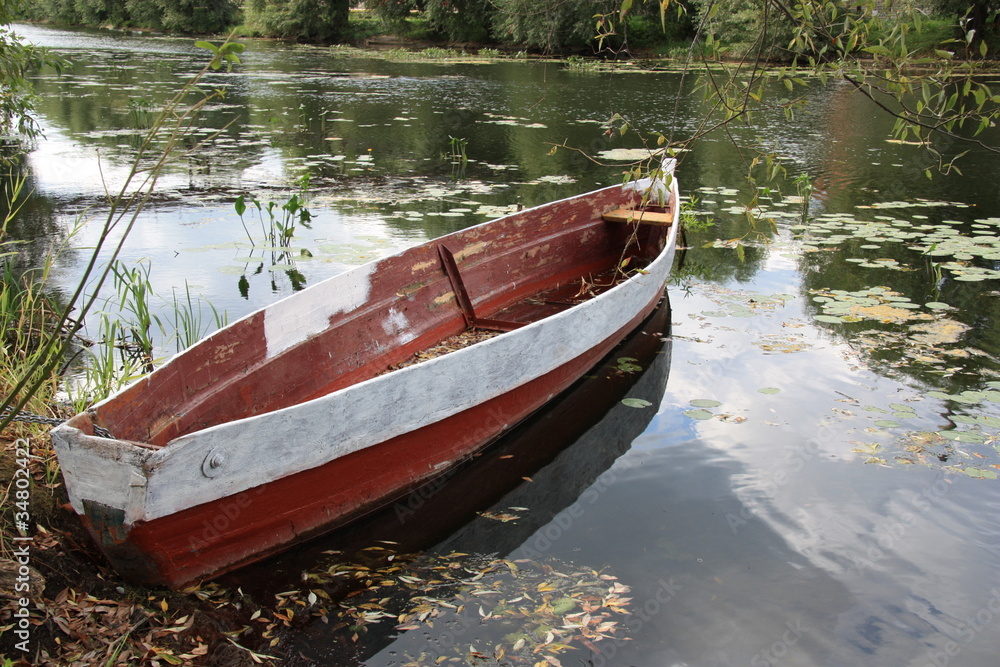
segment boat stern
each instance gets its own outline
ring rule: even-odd
[[[144,471],[145,461],[154,450],[131,442],[96,436],[90,413],[83,413],[53,429],[51,435],[72,507],[103,548],[118,546],[127,540],[131,525],[142,518],[146,499],[147,477]]]

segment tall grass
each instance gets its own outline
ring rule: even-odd
[[[17,264],[20,242],[9,238],[8,230],[23,206],[26,196],[24,191],[26,180],[23,175],[16,175],[7,180],[4,194],[7,212],[0,226],[0,330],[2,337],[0,348],[0,391],[6,393],[26,377],[41,387],[48,379],[36,369],[41,358],[42,345],[48,334],[60,322],[60,307],[49,298],[41,287],[47,282],[53,263],[47,260],[41,267],[23,270]]]
[[[77,413],[151,371],[162,359],[157,353],[167,354],[171,347],[179,352],[227,323],[227,315],[208,303],[211,317],[205,317],[202,300],[192,296],[189,285],[185,282],[183,298],[174,292],[169,300],[156,294],[151,286],[149,264],[143,261],[129,268],[119,261],[111,265],[115,291],[105,302],[102,310],[97,313],[97,340],[78,339],[79,348],[71,368],[60,375],[71,406]],[[154,311],[161,311],[164,316],[155,315]]]
[[[177,353],[193,345],[209,332],[221,328],[227,324],[227,317],[225,312],[218,311],[211,303],[206,303],[211,312],[211,320],[206,320],[202,307],[202,301],[193,299],[187,282],[185,280],[185,292],[181,300],[174,291],[171,311],[173,318],[173,337]]]

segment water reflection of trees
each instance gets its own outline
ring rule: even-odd
[[[858,247],[867,241],[859,239],[842,244],[836,251],[803,253],[798,263],[803,277],[803,293],[809,304],[808,311],[815,315],[821,312],[819,306],[809,299],[818,290],[855,292],[879,285],[887,285],[916,304],[944,302],[953,308],[937,315],[957,321],[968,328],[958,343],[924,346],[909,342],[910,327],[921,322],[891,323],[868,320],[853,323],[824,325],[832,336],[841,339],[871,363],[873,368],[886,375],[908,377],[922,385],[938,386],[951,393],[980,386],[984,373],[1000,371],[1000,299],[987,282],[968,282],[957,280],[948,272],[936,272],[931,262],[903,244],[884,244],[878,254],[882,257],[895,259],[908,268],[904,270],[870,269],[848,260],[866,253]],[[871,345],[872,336],[862,339],[858,334],[866,331],[885,332],[885,345]],[[927,312],[926,307],[913,312]]]
[[[49,127],[58,128],[74,141],[82,145],[97,148],[105,158],[124,164],[132,162],[159,110],[195,72],[191,54],[133,53],[98,53],[88,56],[76,52],[68,69],[59,76],[49,71],[35,78],[35,86],[39,99],[37,108]],[[182,149],[194,149],[180,169],[196,174],[214,170],[245,168],[257,162],[262,151],[261,147],[246,141],[246,109],[248,101],[239,86],[228,86],[226,100],[206,108],[199,125],[182,141]],[[219,139],[206,144],[200,144],[209,133],[198,128],[213,128],[220,132]],[[197,103],[203,93],[194,90],[190,103]]]
[[[10,220],[5,229],[6,233],[4,240],[16,242],[6,248],[16,251],[7,261],[12,261],[19,267],[19,271],[32,267],[42,266],[51,249],[65,241],[66,231],[56,223],[55,205],[49,200],[29,195],[36,189],[36,180],[33,173],[27,167],[25,160],[22,158],[8,165],[7,170],[0,175],[0,189],[4,194],[0,199],[0,217],[5,218],[10,214],[12,206],[17,212]],[[14,181],[19,178],[25,179],[21,192],[21,199],[11,203],[10,198]]]

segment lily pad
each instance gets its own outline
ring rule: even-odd
[[[695,399],[690,401],[690,404],[696,407],[701,408],[709,408],[721,406],[721,402],[713,399]]]
[[[637,398],[626,398],[621,401],[621,403],[629,407],[636,408],[643,408],[648,407],[652,405],[652,403],[643,399]]]
[[[690,418],[698,420],[707,420],[712,418],[713,414],[707,410],[701,409],[697,409],[695,410],[687,410],[683,412],[684,415]]]

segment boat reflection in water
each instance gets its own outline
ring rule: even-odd
[[[308,572],[328,573],[332,564],[349,562],[353,557],[372,566],[372,552],[384,560],[386,553],[461,554],[452,567],[488,557],[535,558],[547,535],[576,510],[582,511],[588,495],[598,492],[612,465],[646,429],[662,400],[670,367],[670,307],[666,297],[650,317],[589,374],[479,455],[420,487],[383,510],[288,553],[224,577],[222,583],[243,588],[263,600],[291,588],[302,587]],[[292,629],[290,654],[321,665],[332,660],[366,661],[382,651],[411,653],[403,645],[416,641],[426,645],[434,628],[402,634],[391,617],[387,622],[368,624],[359,642],[345,637],[337,623],[314,620]],[[321,586],[335,598],[358,594],[357,588],[328,586]],[[462,586],[438,585],[434,597],[446,599]],[[649,402],[645,407],[632,407],[637,403],[628,399]]]

